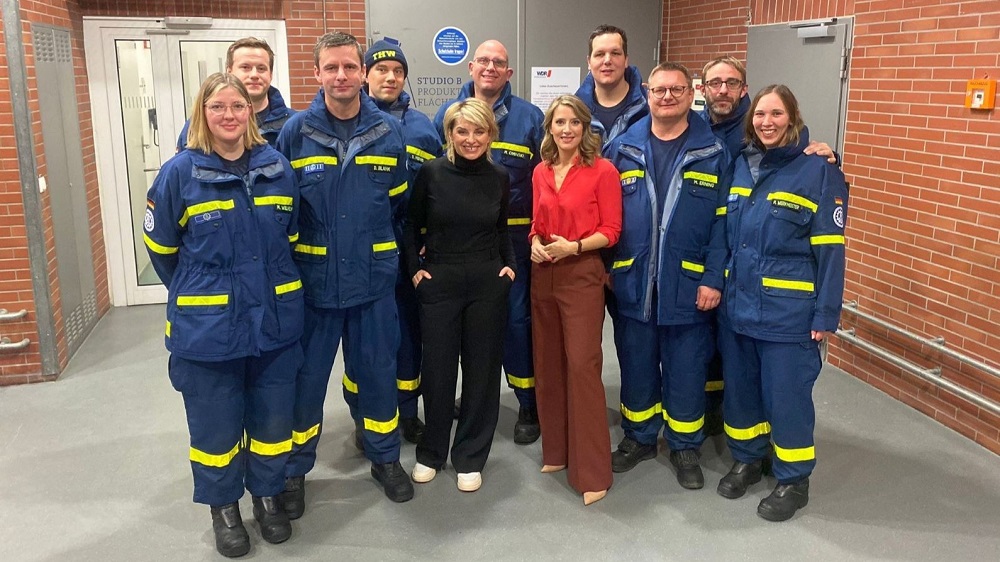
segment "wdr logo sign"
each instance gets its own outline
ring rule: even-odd
[[[552,74],[552,69],[547,69],[549,70],[536,70],[535,73],[535,77],[544,78],[550,78]]]

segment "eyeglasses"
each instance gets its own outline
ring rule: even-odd
[[[730,91],[737,90],[743,86],[743,82],[739,79],[731,78],[726,80],[716,79],[710,80],[704,84],[712,91],[719,91],[721,88],[724,83]]]
[[[228,106],[224,104],[220,103],[205,104],[204,107],[213,114],[219,116],[224,115],[227,109],[231,109],[234,115],[242,115],[249,108],[248,104],[241,102],[236,102]]]
[[[679,85],[668,87],[658,87],[649,89],[649,93],[656,99],[664,99],[668,91],[673,98],[678,98],[684,94],[689,89],[687,86]]]
[[[480,57],[473,59],[475,63],[487,69],[491,63],[498,70],[502,70],[506,69],[508,65],[508,61],[501,59],[496,58],[492,59],[485,57]]]

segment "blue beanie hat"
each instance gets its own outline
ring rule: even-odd
[[[408,73],[408,65],[405,57],[399,45],[390,42],[383,39],[375,42],[366,52],[364,62],[366,66],[366,72],[370,72],[376,63],[383,61],[392,60],[399,62],[403,66],[404,78]]]

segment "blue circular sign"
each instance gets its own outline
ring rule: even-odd
[[[432,47],[436,58],[443,64],[451,66],[457,65],[464,61],[469,52],[469,43],[467,35],[460,29],[453,27],[444,27],[435,34]]]

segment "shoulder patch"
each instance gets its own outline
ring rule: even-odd
[[[843,229],[844,227],[844,213],[843,206],[837,206],[833,212],[833,221],[837,227]]]
[[[147,208],[145,212],[144,219],[143,223],[145,231],[150,232],[154,231],[155,222],[152,208]]]

